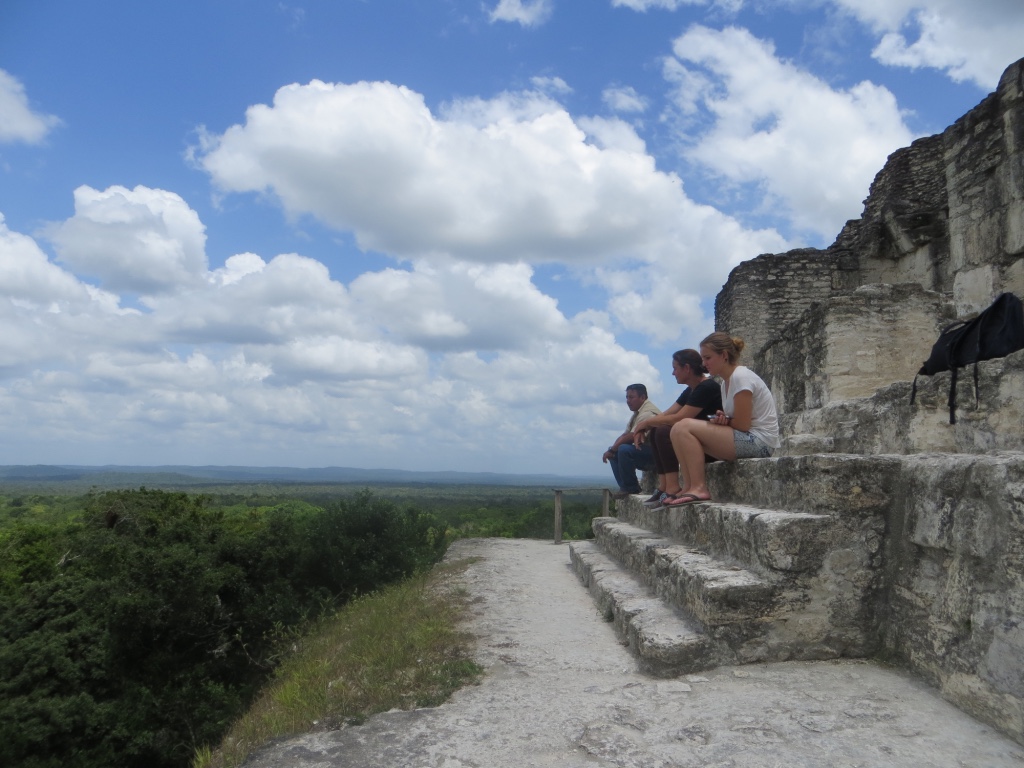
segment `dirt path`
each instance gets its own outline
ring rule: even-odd
[[[456,542],[447,558],[483,557],[466,571],[463,583],[476,600],[471,630],[479,635],[478,660],[488,671],[482,684],[461,691],[442,707],[378,715],[360,726],[300,737],[266,750],[247,764],[255,768],[595,768],[763,768],[1024,767],[1024,749],[944,702],[935,691],[897,671],[860,661],[796,662],[723,668],[675,680],[658,680],[643,675],[570,570],[567,547],[533,540],[476,539]]]

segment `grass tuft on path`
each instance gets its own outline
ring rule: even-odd
[[[333,616],[324,620],[307,635],[293,642],[291,654],[280,665],[275,677],[244,716],[232,726],[217,749],[197,749],[192,768],[228,768],[241,765],[249,755],[275,739],[316,730],[327,730],[362,722],[370,715],[395,709],[436,706],[444,702],[457,688],[476,682],[483,671],[471,658],[471,637],[459,627],[468,604],[467,592],[454,585],[454,577],[475,560],[470,559],[438,565],[429,573],[354,600]]]

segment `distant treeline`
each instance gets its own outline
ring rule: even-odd
[[[12,495],[10,488],[0,488],[0,764],[28,768],[143,766],[154,768],[187,766],[197,746],[216,743],[228,726],[246,707],[301,628],[353,598],[431,566],[441,558],[450,539],[460,536],[552,536],[552,493],[548,490],[455,488],[390,488],[391,499],[365,489],[342,496],[317,486],[302,499],[246,491],[216,496],[144,489],[95,492],[79,496]],[[564,501],[564,537],[589,537],[591,518],[600,512],[600,494],[584,494]]]
[[[574,477],[553,475],[447,471],[442,472],[336,467],[315,468],[175,465],[155,466],[0,465],[0,486],[17,487],[22,492],[49,493],[83,493],[90,490],[105,490],[140,487],[193,491],[203,488],[218,489],[229,486],[282,485],[307,486],[315,485],[334,486],[432,485],[446,487],[476,486],[481,487],[586,487],[602,481],[596,477]]]

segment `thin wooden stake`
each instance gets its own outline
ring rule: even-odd
[[[555,490],[554,517],[554,543],[559,545],[562,541],[562,490]]]

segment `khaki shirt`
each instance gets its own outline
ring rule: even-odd
[[[626,432],[632,432],[636,431],[636,426],[645,420],[660,414],[661,410],[648,398],[641,406],[631,417],[627,425]]]

